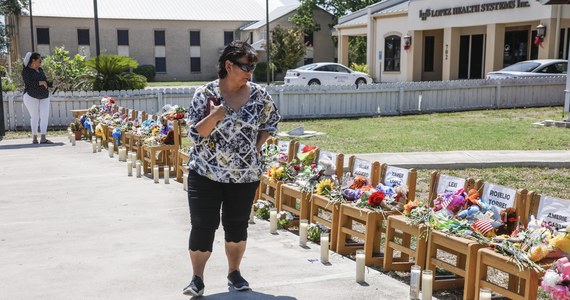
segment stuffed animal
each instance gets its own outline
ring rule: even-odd
[[[517,228],[518,222],[518,218],[516,214],[516,210],[515,209],[511,207],[501,211],[500,213],[502,225],[497,228],[497,234],[500,235],[504,234],[508,235],[512,235],[512,234]]]
[[[118,146],[122,145],[120,144],[122,133],[121,129],[119,127],[115,127],[112,132],[112,135],[115,140]]]

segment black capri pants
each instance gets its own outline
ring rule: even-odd
[[[189,250],[196,251],[212,252],[213,244],[215,233],[220,223],[220,206],[222,211],[221,217],[225,235],[225,242],[238,242],[247,240],[247,232],[249,217],[255,193],[260,181],[249,183],[224,183],[213,181],[191,170],[190,169],[188,179],[188,198],[191,222],[191,230],[189,240]]]

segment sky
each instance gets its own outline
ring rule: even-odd
[[[278,6],[281,6],[292,5],[300,2],[298,1],[300,0],[268,0],[269,4],[269,6],[270,12]],[[265,7],[266,3],[266,0],[255,0],[263,7]]]

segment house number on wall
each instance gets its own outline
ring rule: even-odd
[[[445,60],[449,60],[448,59],[449,49],[448,51],[449,46],[447,43],[445,46]]]

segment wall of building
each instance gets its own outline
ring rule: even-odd
[[[402,38],[407,32],[407,15],[392,15],[390,16],[384,16],[377,18],[375,23],[377,36],[376,40],[375,53],[374,57],[377,61],[375,70],[373,70],[372,75],[375,80],[381,82],[393,82],[406,81],[406,76],[408,64],[408,55],[411,54],[403,49],[403,40],[401,40],[402,43],[400,51],[401,55],[400,60],[400,72],[390,71],[388,72],[384,71],[385,45],[385,38],[392,35],[396,35]],[[382,56],[382,60],[378,58]]]
[[[166,37],[165,55],[166,59],[166,73],[157,73],[156,81],[186,81],[215,79],[217,75],[217,61],[221,50],[224,46],[224,31],[236,31],[246,22],[236,21],[189,21],[119,20],[99,19],[100,47],[102,54],[118,54],[117,39],[117,30],[124,29],[129,31],[129,56],[138,61],[139,64],[155,64],[154,30],[164,30]],[[50,40],[50,50],[63,44],[73,55],[79,52],[77,37],[77,29],[90,29],[90,53],[95,56],[95,35],[93,19],[69,18],[64,19],[60,18],[34,17],[34,28],[49,28]],[[200,31],[200,41],[201,73],[190,73],[190,31]],[[20,26],[20,54],[21,58],[31,49],[29,22],[29,18],[22,16]],[[35,38],[37,39],[36,31],[34,31]]]

